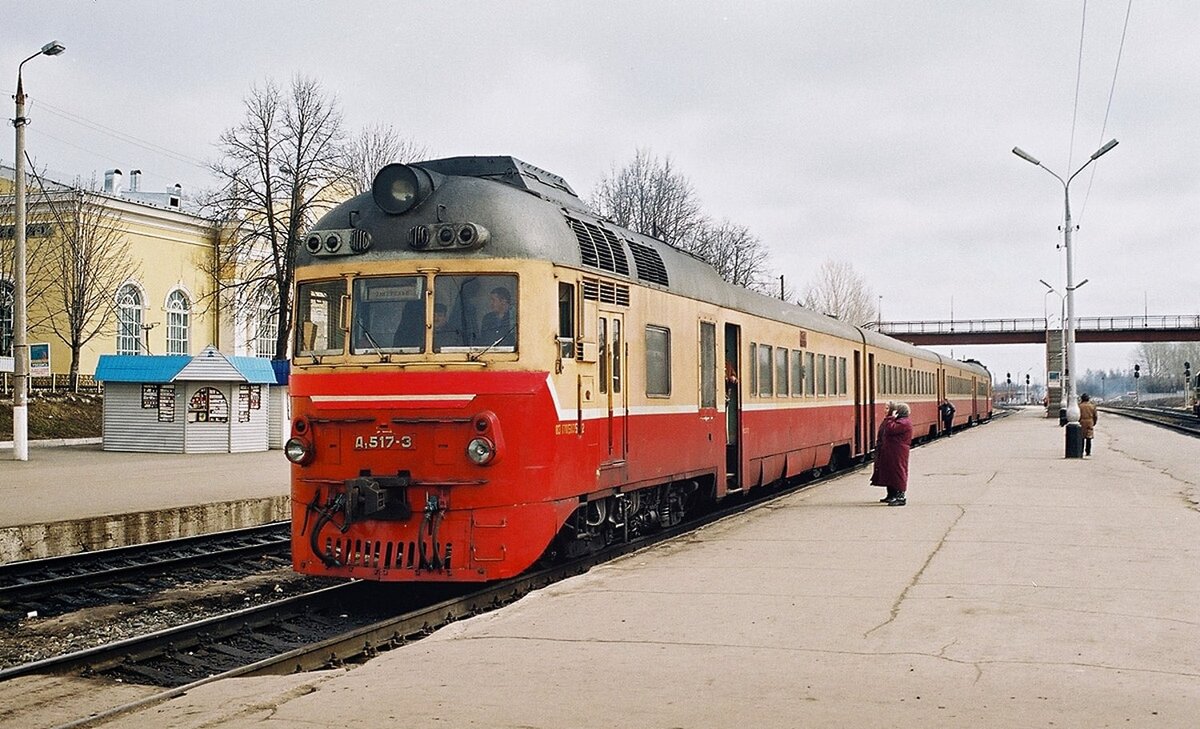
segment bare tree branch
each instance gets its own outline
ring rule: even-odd
[[[242,122],[222,133],[219,145],[222,157],[211,168],[222,184],[207,202],[208,208],[228,225],[214,262],[214,295],[229,297],[236,308],[257,307],[265,298],[277,301],[275,358],[286,358],[291,317],[290,299],[296,259],[303,232],[352,184],[347,158],[342,119],[336,98],[326,93],[315,80],[297,75],[285,93],[272,80],[253,88],[244,100],[245,112]]]
[[[768,279],[768,254],[762,242],[745,227],[724,220],[719,223],[706,222],[700,226],[689,247],[689,251],[709,262],[726,281],[770,295],[775,295],[772,282]]]
[[[75,189],[64,192],[50,192],[35,170],[40,192],[34,206],[47,212],[54,223],[54,235],[37,239],[30,257],[35,263],[29,274],[37,293],[42,318],[30,322],[31,327],[45,326],[71,350],[70,380],[73,388],[78,380],[81,349],[111,325],[116,313],[118,287],[134,275],[136,270],[122,224],[122,218],[94,190],[97,184],[92,180],[91,190]]]
[[[671,159],[660,160],[646,149],[639,149],[630,163],[620,170],[613,168],[609,175],[602,179],[592,196],[591,205],[600,215],[610,218],[617,224],[645,235],[657,238],[669,244],[686,249],[705,220],[698,200],[688,180],[673,169]]]
[[[800,303],[804,306],[835,317],[853,325],[860,326],[875,320],[877,312],[873,291],[848,262],[836,262],[830,259],[824,262],[817,273],[816,277],[806,288]]]
[[[406,163],[421,160],[429,157],[428,147],[408,138],[401,138],[392,125],[373,124],[365,128],[351,140],[348,146],[347,157],[350,178],[350,190],[354,195],[370,190],[375,175],[381,168],[393,162]]]

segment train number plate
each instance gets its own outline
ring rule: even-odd
[[[409,435],[396,436],[392,434],[381,434],[368,436],[356,436],[354,443],[354,450],[391,449],[413,449],[413,438]]]

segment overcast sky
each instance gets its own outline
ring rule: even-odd
[[[1133,3],[1118,72],[1117,61],[1129,0],[1090,0],[1061,0],[690,2],[160,2],[5,2],[0,34],[0,69],[12,85],[17,64],[52,38],[68,46],[64,56],[36,58],[24,68],[30,100],[28,147],[37,164],[67,176],[100,177],[107,168],[142,169],[144,189],[205,188],[218,135],[241,119],[243,97],[253,84],[305,73],[337,95],[349,129],[383,121],[440,155],[510,154],[564,176],[585,200],[599,179],[643,147],[671,161],[690,180],[709,215],[746,225],[768,245],[774,271],[800,290],[824,259],[849,260],[882,298],[884,320],[988,318],[1039,317],[1060,305],[1037,281],[1041,277],[1061,288],[1066,272],[1058,243],[1064,207],[1060,182],[1009,152],[1018,145],[1064,177],[1111,137],[1121,144],[1073,181],[1076,278],[1090,280],[1077,294],[1077,315],[1200,314],[1200,93],[1200,2],[1181,0]],[[1005,370],[1042,376],[1041,346],[956,348],[954,355],[979,357],[1003,378]],[[1081,368],[1127,367],[1134,345],[1080,346]],[[11,135],[0,159],[12,162]]]

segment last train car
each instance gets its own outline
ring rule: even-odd
[[[920,435],[937,435],[936,402],[949,383],[989,393],[990,377],[981,365],[956,362],[724,282],[709,265],[670,246],[594,217],[562,178],[510,157],[463,157],[384,167],[370,190],[332,209],[309,233],[297,261],[291,387],[293,422],[285,453],[292,462],[293,562],[302,573],[392,581],[488,581],[519,574],[544,557],[578,553],[676,522],[695,504],[863,458],[874,448],[875,431],[888,399],[923,400]],[[990,397],[972,396],[977,407],[960,408],[962,422],[990,414]]]

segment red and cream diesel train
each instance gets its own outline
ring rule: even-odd
[[[312,229],[297,262],[291,392],[293,436],[285,447],[292,465],[293,562],[302,573],[392,581],[489,581],[522,573],[545,554],[576,554],[677,521],[694,505],[869,456],[888,400],[910,402],[915,434],[930,438],[940,431],[936,408],[943,397],[956,404],[956,427],[991,417],[992,376],[977,362],[960,362],[724,282],[708,264],[688,254],[595,217],[560,177],[510,157],[459,157],[383,168],[370,191],[337,206]]]

